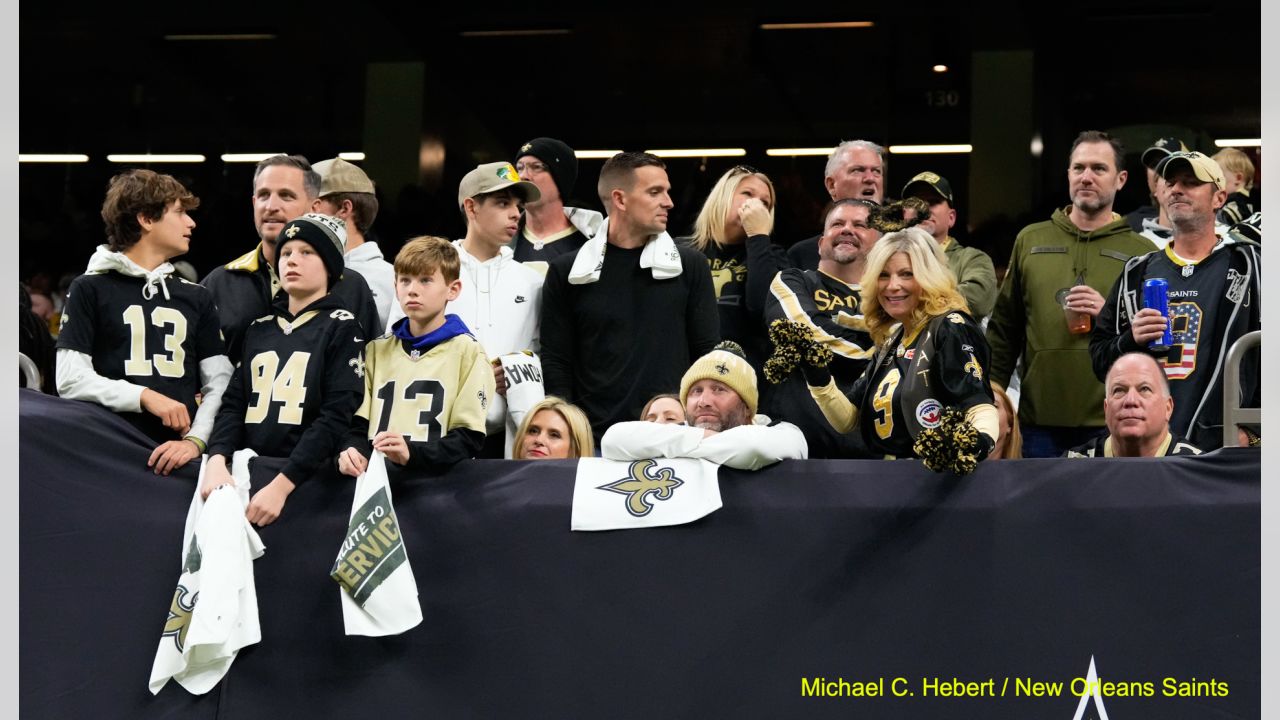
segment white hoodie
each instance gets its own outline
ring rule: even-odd
[[[346,267],[356,271],[366,280],[372,294],[383,332],[390,332],[392,324],[405,316],[396,297],[394,265],[386,261],[376,242],[365,241],[360,245],[344,254],[344,263]]]
[[[63,347],[57,351],[56,364],[57,389],[61,397],[94,402],[116,412],[142,412],[141,396],[146,387],[123,380],[111,380],[97,373],[90,355]],[[199,363],[202,400],[187,434],[207,444],[225,390],[230,380],[233,368],[225,353],[206,358]],[[174,267],[167,261],[151,271],[145,270],[122,253],[111,251],[107,245],[99,245],[86,267],[86,274],[116,272],[128,276],[146,278],[141,297],[148,300],[160,293],[169,298],[168,282],[188,282],[178,277],[171,277]]]
[[[459,253],[462,288],[458,298],[447,305],[446,312],[458,315],[480,342],[491,361],[503,355],[526,350],[539,353],[539,321],[542,297],[543,275],[513,259],[512,248],[504,246],[495,257],[483,262],[471,255],[464,249],[462,239],[453,243]],[[507,411],[505,399],[498,395],[489,405],[487,427],[490,434],[503,431]]]

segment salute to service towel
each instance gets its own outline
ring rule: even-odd
[[[261,641],[252,561],[263,554],[264,546],[245,516],[248,495],[247,462],[253,451],[239,451],[232,462],[236,486],[223,485],[212,492],[206,502],[199,496],[205,470],[203,463],[189,511],[183,549],[182,571],[170,607],[152,668],[149,689],[156,695],[171,677],[192,694],[204,694],[214,687],[227,672],[239,649]]]
[[[618,461],[595,458],[583,458],[578,461],[573,500],[571,529],[590,531],[664,526],[690,523],[722,507],[718,481],[718,465],[701,459],[644,459],[632,461]]]
[[[517,352],[500,356],[498,360],[502,365],[507,381],[507,388],[505,396],[507,414],[505,422],[506,439],[505,458],[511,460],[513,440],[528,409],[545,398],[541,364],[538,356],[529,352]]]
[[[418,625],[423,619],[415,580],[392,503],[383,452],[375,451],[370,458],[366,471],[357,478],[347,534],[330,575],[342,586],[340,593],[346,635],[382,636],[402,633]]]

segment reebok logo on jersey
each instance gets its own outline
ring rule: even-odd
[[[515,303],[522,303],[526,302],[526,298],[525,297],[521,295],[517,295],[514,300]]]

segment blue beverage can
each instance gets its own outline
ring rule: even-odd
[[[1156,310],[1167,319],[1169,315],[1168,308],[1168,282],[1162,278],[1149,278],[1144,283],[1144,307]],[[1166,321],[1163,336],[1150,342],[1149,349],[1156,351],[1165,351],[1174,344],[1171,330],[1171,322]]]

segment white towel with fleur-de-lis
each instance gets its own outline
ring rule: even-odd
[[[261,640],[252,562],[264,553],[264,546],[245,516],[249,493],[248,461],[255,453],[247,450],[235,453],[231,467],[235,485],[222,485],[203,500],[199,492],[205,476],[205,457],[189,510],[184,538],[180,579],[172,597],[150,676],[149,690],[156,695],[171,678],[195,695],[208,692],[226,674],[240,649]]]
[[[623,461],[583,457],[578,462],[572,509],[571,529],[591,531],[666,526],[693,522],[719,509],[722,505],[718,481],[718,466],[705,460],[685,458],[660,458]]]

